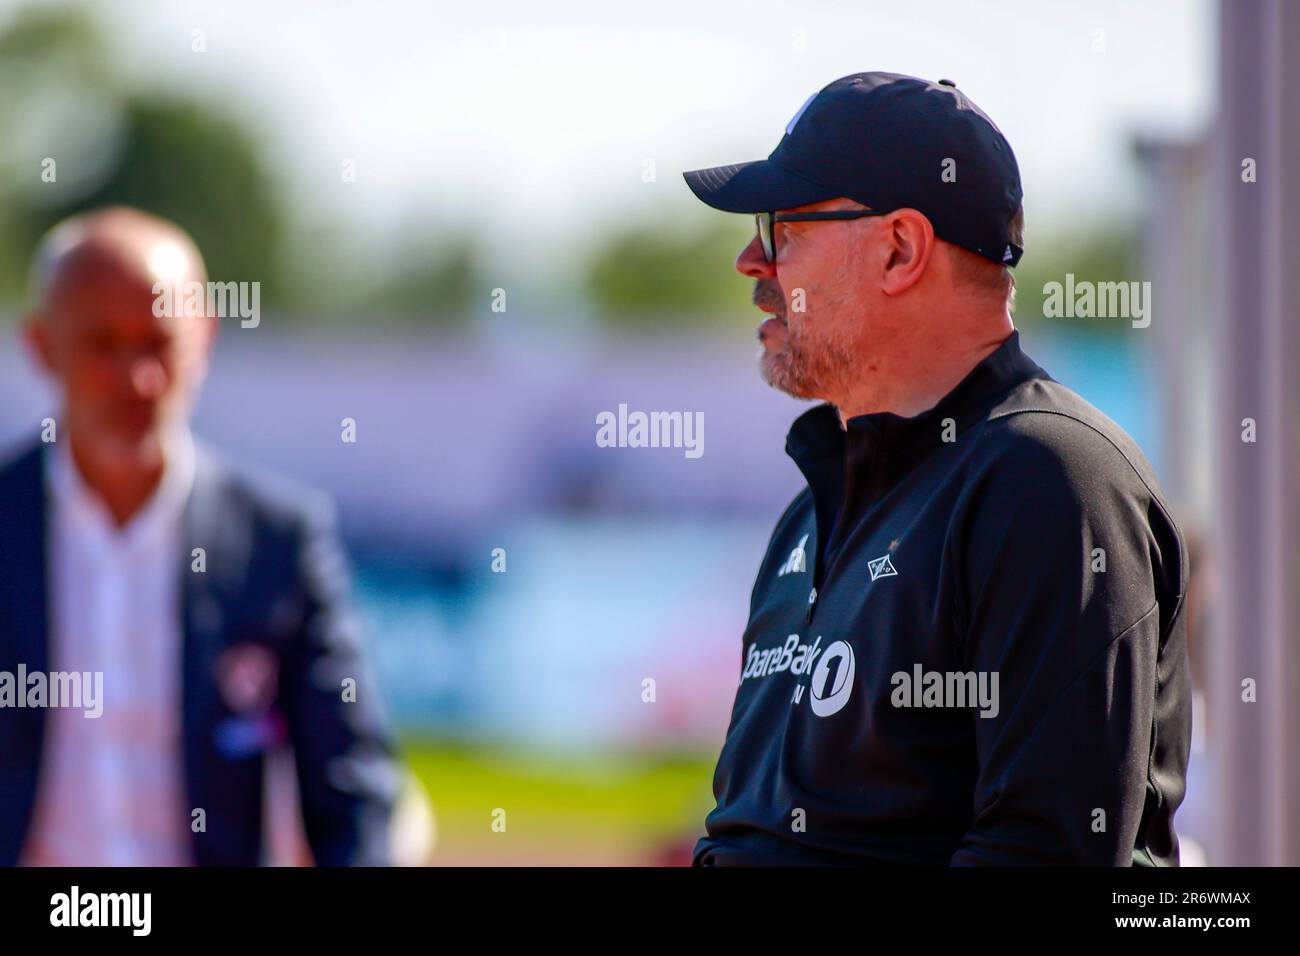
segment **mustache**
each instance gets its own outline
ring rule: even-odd
[[[756,281],[752,297],[754,305],[761,308],[767,306],[772,308],[783,316],[785,312],[785,299],[780,287],[773,281],[769,279],[761,279]]]

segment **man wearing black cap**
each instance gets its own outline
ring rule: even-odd
[[[1124,431],[1024,355],[1009,313],[1013,268],[1023,253],[1022,193],[1015,156],[999,130],[953,83],[866,72],[834,81],[803,104],[768,160],[687,172],[686,180],[699,199],[724,211],[756,214],[758,229],[735,266],[756,281],[754,303],[772,315],[759,327],[764,377],[793,396],[823,401],[794,422],[785,448],[809,483],[779,519],[753,591],[735,705],[713,783],[717,802],[694,854],[697,865],[836,863],[1178,865],[1173,815],[1184,794],[1191,716],[1185,637],[1186,547],[1148,462]]]

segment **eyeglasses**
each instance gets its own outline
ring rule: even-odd
[[[767,262],[774,262],[776,258],[776,244],[774,224],[778,222],[807,222],[848,220],[888,214],[889,210],[836,210],[799,213],[786,213],[764,212],[755,214],[760,241]]]

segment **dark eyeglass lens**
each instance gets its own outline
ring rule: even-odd
[[[756,217],[758,232],[765,257],[769,261],[773,261],[774,256],[772,222],[769,213],[758,213]]]

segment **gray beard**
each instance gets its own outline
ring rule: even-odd
[[[763,379],[772,387],[796,398],[812,400],[831,400],[830,395],[841,393],[843,385],[851,379],[854,362],[853,354],[846,344],[835,340],[827,342],[811,342],[806,335],[797,333],[787,325],[787,335],[781,348],[773,353],[764,346],[760,358],[760,368]]]

